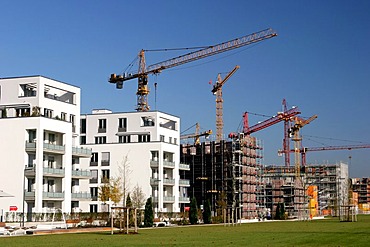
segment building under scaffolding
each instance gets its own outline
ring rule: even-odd
[[[265,181],[266,199],[267,199],[266,206],[274,212],[278,203],[284,203],[288,216],[300,219],[307,217],[310,207],[310,198],[307,192],[309,186],[317,186],[317,209],[316,207],[317,214],[324,215],[330,214],[335,216],[339,216],[339,210],[340,206],[348,205],[348,165],[343,163],[332,165],[315,165],[311,164],[301,168],[301,177],[296,179],[294,167],[276,166],[268,166],[264,168],[263,180]]]
[[[260,159],[262,158],[261,152],[262,148],[259,142],[253,137],[241,135],[231,141],[223,141],[217,142],[213,141],[207,142],[203,142],[199,145],[182,144],[180,162],[186,164],[190,165],[190,171],[185,172],[185,178],[190,180],[190,186],[189,197],[195,197],[199,205],[204,205],[208,199],[214,215],[220,215],[223,208],[231,208],[235,215],[241,215],[242,218],[248,219],[257,217],[258,211],[265,200],[260,179],[261,165]]]

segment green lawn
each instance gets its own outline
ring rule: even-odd
[[[0,238],[0,247],[13,246],[25,246],[29,247],[36,246],[87,246],[91,247],[96,246],[103,246],[107,247],[116,246],[235,246],[338,246],[370,246],[370,215],[366,216],[360,215],[357,222],[341,222],[336,218],[332,219],[318,220],[303,222],[294,221],[266,222],[253,223],[227,227],[220,225],[204,226],[176,227],[145,229],[139,229],[139,234],[135,235],[112,235],[108,232],[92,233],[88,233],[23,236],[13,237],[4,237]]]

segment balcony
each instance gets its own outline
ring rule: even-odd
[[[190,203],[190,198],[188,197],[179,197],[179,203]]]
[[[179,186],[186,187],[190,186],[190,180],[184,179],[180,179],[179,182]]]
[[[181,164],[180,162],[179,166],[179,170],[183,170],[190,171],[190,165],[186,164]]]
[[[166,168],[175,168],[175,163],[173,162],[167,161],[163,161],[163,167]]]
[[[43,151],[46,152],[51,153],[64,154],[65,152],[65,146],[53,144],[47,143],[43,143]],[[26,151],[35,152],[36,152],[36,144],[37,143],[33,142],[26,141]]]
[[[63,168],[54,168],[44,167],[43,170],[43,175],[49,177],[64,177],[65,175],[65,169]],[[27,167],[25,170],[25,176],[28,177],[34,177],[36,173],[36,168],[34,167]]]
[[[156,178],[150,178],[150,185],[158,185],[160,180]]]
[[[77,193],[73,193],[71,194],[72,200],[91,200],[92,198],[91,194],[88,192],[81,192]]]
[[[175,185],[175,179],[164,178],[163,181],[163,185]]]
[[[163,198],[163,202],[166,203],[174,203],[175,201],[175,197],[173,196],[164,196]]]
[[[35,199],[35,192],[33,191],[26,191],[25,194],[25,200],[28,201],[34,201]]]
[[[72,147],[72,155],[75,156],[84,158],[88,158],[91,157],[92,153],[92,149],[83,148],[77,147]]]
[[[159,166],[159,162],[157,161],[151,160],[150,163],[150,167],[153,168],[158,168]]]
[[[90,178],[92,177],[92,173],[88,170],[72,170],[72,178]]]
[[[43,192],[43,200],[64,200],[64,192]]]

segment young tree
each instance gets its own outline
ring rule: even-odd
[[[112,202],[116,205],[121,201],[123,197],[123,193],[121,185],[121,180],[118,176],[117,178],[111,178],[109,182],[110,182],[110,198]]]
[[[149,197],[146,202],[145,206],[144,221],[144,226],[148,227],[152,227],[153,225],[154,216],[153,209],[152,199],[153,198]]]
[[[129,190],[130,180],[130,176],[132,172],[131,168],[130,170],[130,165],[128,157],[128,154],[126,154],[121,161],[121,164],[118,166],[119,176],[121,180],[121,184],[123,192],[123,206],[126,206],[126,202],[125,200],[127,196]]]
[[[189,219],[190,223],[193,224],[197,224],[198,220],[198,213],[197,202],[195,197],[193,197],[190,204]]]
[[[109,200],[111,196],[111,190],[108,178],[102,177],[102,184],[99,188],[98,197],[101,202],[105,205],[108,200],[109,202]]]
[[[145,204],[145,194],[143,192],[141,187],[137,184],[133,189],[132,193],[132,205],[133,207],[138,209],[142,208]]]
[[[209,200],[207,200],[204,207],[203,214],[203,220],[204,224],[208,224],[212,223],[211,214],[211,208]]]

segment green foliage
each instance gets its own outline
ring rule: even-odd
[[[189,219],[190,224],[197,224],[198,220],[198,213],[197,202],[195,197],[193,197],[190,204]]]
[[[212,223],[211,212],[211,206],[209,200],[207,200],[204,206],[203,215],[203,220],[204,224],[208,224]]]
[[[146,202],[145,206],[144,219],[144,226],[147,227],[152,227],[153,225],[154,216],[153,209],[152,199],[153,198],[149,197]]]

